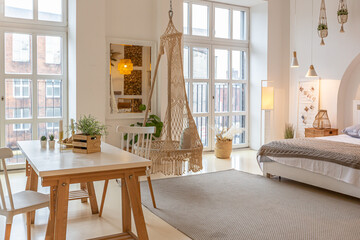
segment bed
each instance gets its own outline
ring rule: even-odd
[[[258,161],[265,177],[278,176],[326,189],[344,194],[358,198],[360,198],[360,169],[349,167],[331,162],[314,160],[307,158],[279,157],[274,157],[266,156],[267,161],[262,161],[265,156],[258,156]],[[342,143],[347,143],[354,144],[354,148],[358,144],[360,149],[360,138],[356,138],[343,134],[340,135],[316,138],[319,139]],[[360,123],[360,101],[354,101],[354,117],[353,122],[356,124]]]

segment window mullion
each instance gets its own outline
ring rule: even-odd
[[[33,0],[33,13],[34,21],[38,21],[38,0]]]
[[[33,75],[32,79],[33,85],[33,95],[32,93],[33,100],[32,98],[33,112],[32,118],[33,120],[33,125],[32,129],[33,135],[33,139],[37,139],[38,133],[37,119],[38,117],[38,107],[37,99],[38,101],[37,92],[37,46],[37,34],[33,34],[32,36],[33,40],[32,39],[33,47],[32,59],[33,61]],[[36,0],[35,0],[36,2],[38,1]]]

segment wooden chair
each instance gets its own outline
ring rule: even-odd
[[[149,159],[153,133],[155,133],[155,127],[137,127],[121,126],[117,126],[116,132],[120,134],[121,144],[121,149],[125,150],[132,153],[147,159]],[[150,170],[148,167],[146,175],[149,187],[154,208],[156,208],[156,204],[153,191],[150,175]],[[99,215],[100,218],[102,216],[105,199],[109,180],[105,181]],[[128,136],[126,140],[124,140],[124,136]],[[136,145],[133,143],[137,140]]]
[[[0,215],[6,216],[6,221],[5,240],[10,240],[10,235],[13,216],[20,214],[26,213],[27,235],[27,239],[31,239],[31,212],[41,208],[48,207],[49,205],[49,196],[35,191],[26,190],[13,194],[12,195],[5,159],[13,157],[13,153],[11,149],[7,148],[0,148],[0,156],[2,167],[3,165],[7,192],[9,196],[5,197],[1,181],[0,179],[0,196],[1,200]]]

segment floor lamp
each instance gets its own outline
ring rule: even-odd
[[[274,109],[274,87],[270,86],[272,82],[273,81],[262,80],[261,83],[261,116],[260,141],[260,145],[262,145],[266,143],[266,123],[267,117],[272,110]],[[264,120],[263,117],[263,110],[264,112]]]

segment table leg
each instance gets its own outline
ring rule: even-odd
[[[49,208],[50,212],[48,222],[45,239],[48,240],[53,240],[54,238],[55,217],[55,212],[57,193],[57,186],[51,186],[50,189],[50,199]]]
[[[127,189],[127,185],[126,184],[125,179],[121,179],[121,189],[122,213],[122,226],[123,232],[130,232],[131,230],[131,208],[130,201]]]
[[[142,209],[139,193],[138,176],[137,178],[134,172],[129,172],[131,173],[125,173],[125,180],[129,197],[131,203],[131,207],[133,211],[134,219],[139,240],[148,240],[148,236],[146,228],[146,226]]]
[[[86,191],[87,190],[86,183],[80,183],[80,186],[81,190],[85,190]],[[87,198],[82,198],[81,201],[82,203],[86,203],[87,202]]]
[[[87,188],[89,196],[90,205],[91,205],[92,214],[96,214],[99,213],[97,201],[95,191],[93,182],[87,182]]]
[[[66,239],[67,221],[68,207],[69,189],[70,179],[66,178],[61,178],[63,179],[59,179],[57,189],[56,203],[55,220],[55,240],[59,240]]]
[[[27,190],[37,191],[38,189],[38,176],[29,163],[27,166],[29,173],[26,174],[30,174],[29,175],[27,180],[26,189]],[[34,224],[35,218],[35,211],[31,212],[31,223]]]

